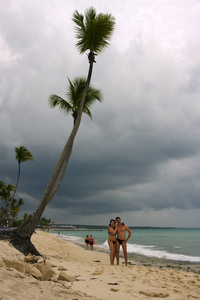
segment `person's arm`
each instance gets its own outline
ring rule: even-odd
[[[112,227],[108,227],[107,232],[108,230],[108,234],[115,235],[117,232],[117,228],[114,230]]]
[[[129,234],[126,240],[126,242],[129,240],[132,234],[132,232],[129,227],[125,225],[125,228],[126,230]]]
[[[108,235],[111,234],[112,235],[113,234],[112,229],[110,226],[107,228]]]
[[[116,234],[117,232],[117,228],[118,230],[117,226],[114,231],[112,228],[113,233]]]

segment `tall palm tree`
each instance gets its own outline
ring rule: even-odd
[[[49,97],[49,106],[53,108],[57,106],[64,112],[67,114],[71,112],[74,120],[74,126],[77,118],[78,110],[82,94],[86,84],[86,79],[84,78],[75,78],[73,82],[68,78],[69,86],[66,95],[69,101],[67,101],[62,98],[61,97],[54,94]],[[102,95],[100,91],[91,86],[89,86],[86,95],[83,107],[83,112],[90,116],[91,120],[92,119],[92,115],[90,109],[91,106],[97,99],[100,103],[102,100]]]
[[[33,156],[31,152],[24,146],[20,146],[18,149],[18,147],[14,147],[16,148],[14,149],[16,153],[16,159],[18,162],[18,172],[17,181],[14,192],[12,198],[13,200],[18,186],[20,176],[21,168],[21,166],[20,168],[22,162],[25,162],[31,160],[33,161]]]
[[[45,208],[51,200],[56,182],[60,180],[59,175],[67,165],[72,152],[73,144],[80,125],[81,121],[85,98],[90,84],[95,56],[103,51],[106,46],[108,46],[114,29],[115,22],[114,17],[110,14],[96,14],[96,10],[92,7],[87,9],[84,16],[75,11],[72,19],[76,25],[77,39],[76,45],[81,55],[87,51],[88,51],[89,68],[86,83],[82,93],[77,113],[77,117],[74,126],[61,154],[57,164],[50,178],[43,196],[32,218],[28,220],[11,235],[12,236],[11,241],[14,246],[25,254],[31,253],[38,255],[39,253],[32,243],[30,241],[31,236],[39,222]]]

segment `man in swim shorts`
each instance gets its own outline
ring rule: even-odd
[[[120,247],[121,245],[123,250],[125,261],[125,265],[127,265],[127,242],[131,236],[132,232],[131,232],[130,228],[123,223],[121,221],[120,217],[116,217],[117,229],[117,236],[116,247],[116,251],[117,265],[119,265],[119,259]],[[127,238],[126,237],[126,230],[129,234]]]
[[[85,239],[86,249],[88,249],[89,243],[89,235],[87,235]]]

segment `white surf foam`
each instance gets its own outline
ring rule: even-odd
[[[184,254],[171,253],[161,250],[157,250],[153,245],[149,246],[140,245],[132,244],[127,244],[127,251],[130,253],[142,255],[146,256],[151,257],[161,258],[170,260],[181,261],[196,262],[196,263],[200,262],[200,257],[183,255]]]

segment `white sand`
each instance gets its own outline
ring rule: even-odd
[[[46,261],[55,265],[55,271],[59,273],[58,267],[63,267],[68,275],[76,277],[77,281],[73,282],[59,281],[41,281],[36,279],[30,275],[25,275],[11,268],[6,268],[2,262],[4,258],[12,260],[23,261],[24,256],[6,242],[0,240],[0,300],[22,300],[20,299],[29,300],[46,299],[50,300],[57,299],[62,300],[66,299],[73,300],[100,299],[104,300],[113,299],[117,300],[144,299],[161,299],[165,298],[171,300],[200,299],[200,275],[190,272],[179,271],[146,267],[134,265],[124,266],[121,259],[119,266],[109,264],[109,255],[101,252],[86,250],[72,243],[61,240],[50,234],[39,231],[32,236],[32,241],[40,253],[46,257]]]

